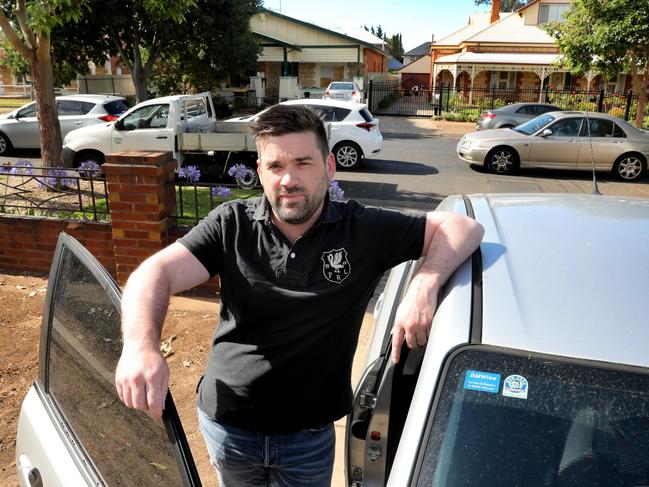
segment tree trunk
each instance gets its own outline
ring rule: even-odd
[[[637,74],[634,77],[634,87],[637,86],[636,91],[638,94],[638,108],[636,116],[636,127],[643,128],[646,109],[647,101],[647,97],[649,93],[649,60],[645,66],[643,74]],[[640,76],[642,76],[642,82],[639,80]],[[635,82],[637,77],[637,83]]]
[[[147,87],[147,75],[141,64],[140,60],[136,60],[133,64],[133,72],[132,77],[135,88],[137,101],[139,103],[145,101],[149,99]]]
[[[50,41],[39,35],[39,46],[31,60],[31,66],[33,82],[33,88],[38,108],[37,118],[39,123],[41,149],[42,167],[50,167],[63,166],[61,131],[56,109],[53,81],[53,71],[50,56]]]

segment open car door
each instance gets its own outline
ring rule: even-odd
[[[41,330],[38,378],[28,392],[21,409],[16,445],[16,466],[21,487],[52,486],[200,486],[200,480],[170,393],[167,397],[162,421],[156,421],[143,412],[127,408],[117,397],[114,380],[115,370],[121,351],[120,316],[120,292],[118,286],[97,260],[76,240],[65,234],[60,234],[50,273]]]

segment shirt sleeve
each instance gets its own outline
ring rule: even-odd
[[[222,268],[223,250],[223,244],[222,240],[223,230],[223,226],[227,213],[231,211],[228,205],[221,204],[213,210],[184,236],[176,241],[188,249],[204,266],[212,277],[218,274]]]
[[[398,211],[372,207],[361,208],[359,218],[362,231],[367,242],[372,245],[378,260],[377,264],[382,270],[386,270],[408,260],[417,260],[422,255],[425,238],[426,216],[424,212],[407,213]]]

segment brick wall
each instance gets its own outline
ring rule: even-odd
[[[58,237],[61,232],[65,232],[81,242],[99,261],[111,274],[115,275],[115,258],[113,249],[112,232],[110,224],[84,221],[36,217],[19,217],[8,215],[0,215],[0,266],[4,269],[42,273],[48,273],[50,268]]]

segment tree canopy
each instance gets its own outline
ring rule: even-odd
[[[572,73],[579,74],[592,70],[606,77],[616,76],[620,73],[628,73],[632,75],[633,89],[640,97],[635,124],[642,126],[647,98],[649,94],[649,0],[576,0],[571,6],[563,21],[548,24],[545,29],[556,39],[563,58],[563,63]]]
[[[501,0],[501,11],[512,12],[526,5],[529,0]],[[475,0],[475,5],[479,6],[482,5],[491,5],[491,0]]]

